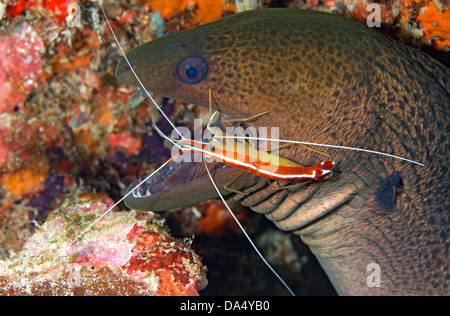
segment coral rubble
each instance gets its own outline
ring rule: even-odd
[[[107,196],[90,194],[77,196],[67,200],[61,207],[50,214],[47,220],[26,242],[22,251],[12,258],[0,262],[0,295],[198,295],[198,291],[204,288],[207,283],[205,274],[206,270],[201,263],[199,258],[189,246],[189,241],[175,240],[169,234],[163,220],[154,213],[118,212],[110,212],[79,238],[75,239],[101,214],[113,204]]]

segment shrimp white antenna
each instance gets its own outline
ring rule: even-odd
[[[168,140],[170,142],[175,146],[179,148],[181,150],[183,150],[184,149],[180,146],[173,140],[167,136],[157,127],[156,123],[152,120],[152,124],[151,125],[156,132],[164,139]]]
[[[169,123],[172,127],[179,135],[182,139],[186,139],[185,138],[181,133],[174,125],[171,121],[162,110],[160,107],[145,87],[135,72],[135,71],[132,66],[125,54],[122,47],[119,42],[116,36],[108,19],[102,4],[102,1],[100,1],[99,4],[101,8],[109,28],[121,52],[131,71],[138,82],[140,86],[158,110]]]
[[[371,150],[367,149],[352,147],[337,145],[326,144],[309,142],[290,140],[275,139],[258,137],[240,136],[228,135],[230,136],[221,136],[215,135],[216,138],[227,138],[242,139],[257,140],[272,141],[288,143],[296,144],[309,145],[325,147],[336,148],[357,151],[371,153],[390,157],[406,161],[420,166],[425,167],[425,164],[412,160],[399,156],[378,151]]]
[[[212,176],[206,163],[206,161],[204,161],[205,168],[215,189],[219,196],[222,201],[233,218],[253,248],[260,258],[264,263],[278,279],[286,289],[292,296],[295,296],[295,294],[292,290],[287,284],[275,270],[267,261],[264,257],[260,252],[237,218],[231,210],[224,198],[220,192]]]

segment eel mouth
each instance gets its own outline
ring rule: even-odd
[[[126,206],[132,209],[143,211],[161,211],[188,206],[194,204],[219,197],[206,170],[204,162],[179,162],[171,161],[152,177],[144,182],[140,179],[133,182],[127,189],[125,195],[132,191],[124,200]],[[226,165],[214,163],[207,163],[208,168],[214,181],[224,196],[232,192],[222,188],[239,176],[240,171],[232,167]],[[236,181],[232,188],[243,186],[243,181]]]
[[[127,189],[125,193],[126,197],[124,201],[127,207],[141,211],[163,211],[188,206],[220,197],[215,187],[216,186],[223,197],[254,184],[259,177],[253,174],[245,173],[241,170],[225,164],[216,162],[204,162],[203,154],[199,153],[191,153],[184,159],[175,159],[171,161],[163,167],[149,179],[145,180],[149,176],[135,180]],[[217,127],[221,130],[225,130],[226,126],[225,117],[220,115],[217,120],[213,123],[213,127]],[[201,142],[208,142],[209,136],[207,131]],[[211,175],[209,177],[206,167],[207,167]],[[211,177],[214,182],[212,184]]]

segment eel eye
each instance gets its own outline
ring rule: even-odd
[[[187,84],[194,84],[199,82],[203,80],[206,76],[208,71],[208,67],[206,61],[200,57],[186,57],[181,60],[178,64],[176,68],[176,72],[179,79],[183,82]]]

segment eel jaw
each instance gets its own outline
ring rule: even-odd
[[[217,198],[219,197],[207,173],[203,162],[181,162],[179,163],[172,161],[164,167],[152,178],[144,182],[130,194],[126,197],[124,201],[127,207],[141,211],[161,211],[188,206],[201,202]],[[238,190],[244,187],[248,186],[248,175],[244,175],[233,182],[242,172],[239,170],[229,166],[221,164],[207,164],[215,183],[220,190],[222,195],[227,195],[232,192],[223,188],[232,182],[231,188]],[[126,195],[142,181],[138,179],[127,188]]]

